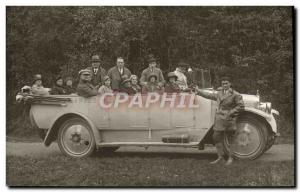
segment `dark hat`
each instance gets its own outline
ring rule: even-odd
[[[121,85],[122,85],[128,82],[132,82],[131,81],[130,77],[129,79],[127,75],[123,75],[122,78]]]
[[[177,80],[178,79],[177,75],[173,72],[169,72],[167,77],[168,77],[169,80],[172,76],[173,77]]]
[[[110,79],[110,77],[106,75],[106,76],[103,77],[104,82]]]
[[[57,81],[64,78],[61,77],[63,76],[58,75],[60,76],[56,76],[55,81]]]
[[[91,76],[92,72],[88,69],[83,69],[79,71],[79,76],[82,74],[90,74]]]
[[[70,77],[66,77],[65,80],[66,82],[70,80],[73,81],[73,78],[69,76]]]
[[[93,55],[91,61],[92,62],[100,62],[101,61],[99,55]]]
[[[148,78],[148,81],[150,81],[151,77],[155,77],[157,81],[158,78],[156,74],[152,73],[151,73]]]
[[[42,78],[41,74],[35,74],[34,77],[33,83],[34,83],[38,80],[42,80]]]
[[[230,83],[230,77],[226,76],[222,76],[221,79],[221,81],[229,81]]]
[[[150,56],[148,59],[148,63],[155,62],[156,62],[156,60],[154,56]]]
[[[182,61],[181,60],[178,64],[179,67],[187,67],[188,65],[188,64]]]

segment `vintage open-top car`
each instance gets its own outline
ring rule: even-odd
[[[205,144],[213,144],[212,137],[212,128],[214,124],[214,119],[216,106],[216,102],[191,93],[173,94],[138,94],[130,96],[120,93],[114,94],[105,94],[89,98],[85,98],[75,95],[63,95],[35,96],[32,102],[30,113],[30,118],[32,123],[40,132],[46,146],[49,146],[53,141],[57,140],[60,150],[66,155],[73,157],[85,157],[90,155],[97,149],[104,152],[112,152],[116,150],[121,146],[139,146],[143,147],[158,146],[191,147],[204,149]],[[230,145],[234,157],[240,159],[256,159],[273,145],[277,132],[276,122],[273,114],[279,114],[276,110],[272,109],[270,103],[261,103],[258,95],[250,95],[242,94],[245,105],[245,110],[238,114],[237,123],[237,130],[234,137],[225,137],[223,144],[227,153]],[[200,80],[198,85],[210,92],[215,91],[210,87],[210,83],[205,83],[202,70],[202,80]]]

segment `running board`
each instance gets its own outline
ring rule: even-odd
[[[158,146],[181,147],[197,147],[199,146],[199,142],[181,143],[172,143],[154,142],[111,142],[109,143],[97,143],[97,146],[101,147],[105,147],[122,146],[138,146],[142,147],[153,146]]]

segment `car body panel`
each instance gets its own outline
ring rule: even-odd
[[[185,94],[184,98],[181,102],[182,94],[176,94],[175,108],[171,106],[171,102],[165,102],[168,103],[161,108],[162,99],[170,98],[169,94],[164,98],[162,96],[154,103],[147,108],[143,104],[143,107],[138,106],[128,107],[130,101],[137,96],[129,96],[128,101],[120,104],[115,108],[104,108],[100,105],[102,96],[97,96],[89,98],[85,98],[78,96],[51,96],[55,98],[69,98],[71,101],[56,101],[51,103],[41,102],[32,104],[31,111],[35,124],[41,129],[48,129],[44,144],[48,146],[52,141],[49,137],[57,120],[64,115],[69,114],[76,114],[86,120],[92,127],[97,145],[109,146],[112,145],[163,145],[176,146],[194,146],[199,143],[213,126],[216,106],[216,102],[204,98],[194,94]],[[250,105],[247,105],[245,110],[258,115],[266,119],[276,134],[277,131],[276,122],[272,114],[268,114],[260,110],[254,108]],[[189,138],[189,143],[166,143],[162,142],[162,138],[168,136],[181,136]],[[178,107],[183,100],[186,103],[191,100],[194,101],[189,105],[197,107]],[[117,93],[110,97],[111,101],[115,101],[119,95]],[[147,99],[147,95],[140,95],[143,102]]]

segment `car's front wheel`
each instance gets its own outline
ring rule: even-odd
[[[72,157],[85,157],[89,156],[94,152],[95,148],[95,139],[93,133],[93,132],[90,126],[84,119],[78,118],[72,118],[64,122],[60,128],[58,135],[58,144],[61,151],[66,155]]]
[[[237,121],[237,129],[233,135],[228,134],[225,135],[223,144],[224,144],[225,153],[229,154],[229,150],[234,158],[239,159],[243,159],[252,160],[257,158],[264,153],[267,142],[266,139],[267,130],[266,125],[259,120],[254,117],[250,116],[241,116]]]

